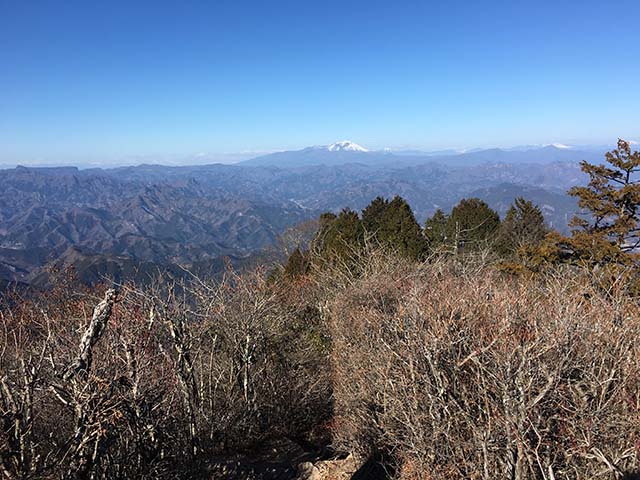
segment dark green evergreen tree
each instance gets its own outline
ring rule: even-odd
[[[310,263],[308,257],[308,252],[303,253],[300,248],[296,248],[290,255],[284,268],[284,275],[291,278],[299,276],[308,273],[310,267]]]
[[[446,230],[447,244],[453,247],[454,251],[474,251],[489,247],[494,239],[500,224],[500,219],[498,214],[493,210],[483,201],[477,198],[462,199],[459,204],[454,207],[448,218]]]
[[[520,249],[524,247],[533,247],[539,244],[544,238],[549,231],[545,225],[544,221],[544,217],[539,207],[521,197],[515,200],[513,205],[509,208],[501,225],[497,242],[496,249],[500,254],[507,256],[513,255]]]
[[[362,223],[367,233],[381,245],[391,248],[403,257],[411,259],[421,259],[427,251],[427,243],[422,231],[408,203],[401,196],[396,196],[390,201],[378,196],[372,203],[362,211]]]
[[[446,243],[447,238],[446,233],[448,218],[441,209],[437,209],[433,216],[428,219],[425,224],[425,229],[424,231],[429,250],[435,252]]]
[[[321,254],[326,248],[327,238],[331,239],[335,234],[332,232],[334,224],[338,216],[331,212],[325,212],[320,215],[318,231],[311,242],[311,250]]]
[[[389,205],[389,201],[383,197],[377,196],[362,212],[362,224],[368,234],[375,235],[382,226],[383,217]]]
[[[411,259],[419,259],[423,257],[427,250],[427,242],[419,225],[408,203],[401,196],[396,196],[389,203],[383,215],[382,224],[379,233],[379,239],[382,243],[390,246],[403,257]]]
[[[356,253],[361,250],[364,244],[365,232],[357,212],[349,209],[343,209],[338,216],[331,213],[326,213],[320,216],[320,220],[321,226],[313,246],[315,247],[324,259],[346,259],[351,257]]]

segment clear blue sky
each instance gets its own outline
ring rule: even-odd
[[[634,138],[640,135],[640,5],[637,0],[474,1],[470,0],[412,1],[277,1],[92,1],[0,0],[0,162],[76,162],[86,159],[110,161],[135,157],[287,149],[348,138],[369,147],[404,147],[431,148],[549,143],[613,143],[618,136]]]

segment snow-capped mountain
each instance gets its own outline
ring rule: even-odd
[[[344,140],[328,145],[319,145],[307,147],[301,150],[277,152],[241,162],[242,164],[256,166],[265,165],[276,166],[285,168],[292,167],[301,167],[313,165],[324,165],[328,166],[349,164],[354,163],[375,163],[382,157],[386,157],[387,154],[383,152],[373,152],[362,146],[348,140]]]
[[[240,162],[244,165],[261,166],[273,166],[281,168],[297,168],[318,165],[331,166],[353,164],[373,166],[392,165],[396,167],[432,163],[438,163],[451,166],[461,166],[502,163],[525,163],[578,162],[582,160],[593,161],[601,159],[605,149],[579,149],[573,146],[561,144],[533,145],[503,149],[498,148],[484,149],[474,149],[462,151],[449,150],[433,152],[380,150],[372,151],[350,141],[341,141],[330,145],[308,147],[301,150],[277,152]]]
[[[370,151],[366,148],[348,140],[339,141],[330,145],[326,147],[327,150],[333,152],[339,151],[362,152],[366,152]]]

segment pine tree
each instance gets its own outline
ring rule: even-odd
[[[362,212],[362,224],[368,234],[375,235],[382,226],[383,216],[389,205],[389,201],[381,196],[377,196]]]
[[[565,237],[555,232],[548,234],[538,248],[531,250],[529,257],[529,263],[535,266],[562,262],[577,263],[584,266],[602,265],[614,270],[618,267],[626,268],[630,265],[637,265],[637,249],[640,245],[640,220],[638,216],[640,205],[640,152],[632,151],[629,143],[620,139],[615,150],[605,153],[606,164],[594,165],[585,161],[581,162],[582,170],[589,175],[590,180],[587,186],[571,188],[569,194],[578,198],[578,204],[585,212],[580,216],[575,216],[571,223],[573,228],[571,237]]]
[[[543,240],[548,230],[544,222],[544,217],[539,207],[519,196],[514,202],[507,212],[503,221],[500,226],[496,249],[501,254],[507,256],[513,255],[520,249],[537,245]]]
[[[499,215],[493,210],[483,201],[477,198],[462,199],[459,204],[454,207],[447,221],[446,232],[447,242],[456,252],[460,250],[469,251],[480,250],[489,246],[495,235],[500,223]]]
[[[447,237],[446,233],[448,218],[441,209],[437,209],[433,216],[428,219],[425,223],[425,228],[424,230],[429,250],[433,252],[436,251],[446,243]]]
[[[427,250],[427,243],[421,228],[416,219],[408,203],[401,196],[397,196],[392,199],[384,213],[384,219],[381,234],[383,235],[382,240],[396,250],[401,256],[411,259],[419,259],[423,257]]]
[[[401,196],[396,196],[390,201],[378,196],[372,203],[362,211],[362,223],[367,232],[381,245],[391,248],[402,257],[416,260],[422,258],[427,250],[427,243],[422,231],[408,203]]]
[[[571,224],[574,228],[571,245],[579,252],[586,253],[590,251],[597,257],[601,257],[605,260],[612,256],[617,256],[616,252],[633,252],[640,244],[640,220],[639,216],[640,202],[640,152],[632,151],[629,143],[620,139],[615,150],[606,153],[605,157],[608,165],[593,165],[585,161],[581,162],[582,170],[590,176],[589,184],[584,187],[575,187],[568,191],[570,195],[578,197],[578,205],[588,212],[586,218],[575,216]]]
[[[291,254],[288,258],[287,262],[284,268],[284,275],[288,277],[293,278],[308,273],[310,267],[310,263],[308,259],[308,252],[303,253],[300,248],[296,248]]]
[[[317,236],[313,243],[313,248],[319,251],[322,257],[326,259],[337,259],[344,260],[350,258],[364,246],[364,236],[365,232],[357,212],[347,208],[342,210],[338,216],[331,213],[322,214],[320,218],[320,228]]]

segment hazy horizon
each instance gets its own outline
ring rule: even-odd
[[[621,18],[638,18],[640,4],[630,1],[504,2],[495,0],[472,5],[461,0],[447,3],[408,1],[400,5],[379,1],[324,2],[320,4],[280,1],[191,2],[181,5],[152,2],[89,4],[82,2],[4,2],[0,8],[0,164],[118,164],[189,161],[199,155],[227,163],[274,151],[291,150],[349,139],[375,150],[385,148],[427,150],[503,147],[533,144],[613,144],[618,137],[640,139],[635,113],[640,106],[637,84],[640,62],[634,62],[640,33],[621,24]]]
[[[290,150],[279,149],[268,151],[225,152],[221,153],[200,152],[192,154],[156,154],[142,155],[112,159],[86,157],[55,160],[31,159],[21,161],[5,162],[0,161],[0,169],[13,168],[18,166],[33,167],[77,167],[81,169],[94,168],[110,168],[128,166],[137,166],[147,164],[169,166],[193,166],[211,164],[223,164],[232,165],[273,153],[292,151],[299,151],[308,148],[329,146],[322,144],[316,144],[299,147],[295,147]],[[552,146],[558,148],[589,152],[597,151],[603,153],[608,150],[615,148],[615,140],[608,143],[596,144],[573,144],[551,143],[515,145],[502,145],[455,147],[444,147],[436,149],[430,149],[410,146],[371,148],[367,145],[358,144],[368,149],[369,153],[384,152],[399,154],[408,153],[418,155],[457,155],[479,151],[497,149],[506,151],[521,150],[534,150]],[[636,140],[626,139],[635,147],[640,143]]]

